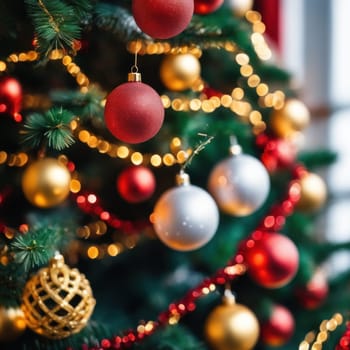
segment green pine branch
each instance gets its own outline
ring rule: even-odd
[[[95,11],[95,23],[97,27],[101,29],[109,32],[117,36],[119,39],[127,42],[133,40],[141,38],[147,38],[146,34],[143,34],[137,25],[131,13],[124,7],[116,5],[104,3],[96,4]]]
[[[44,144],[45,144],[54,149],[59,151],[70,146],[74,143],[74,138],[70,127],[70,123],[74,117],[73,113],[62,108],[52,108],[44,114],[34,113],[28,116],[24,125],[24,129],[22,131],[23,138],[22,140],[25,145],[31,148],[36,148]]]
[[[104,112],[104,108],[101,103],[104,98],[106,94],[97,86],[91,86],[87,92],[64,90],[66,91],[55,91],[50,94],[51,99],[54,104],[60,105],[67,109],[72,111],[82,119],[89,118],[97,118],[102,119]]]
[[[62,49],[72,51],[73,43],[80,38],[83,23],[83,19],[85,20],[89,18],[87,15],[91,9],[91,2],[87,0],[80,1],[74,0],[69,1],[69,3],[63,1],[49,0],[25,0],[28,13],[32,20],[36,37],[38,44],[39,51],[46,56],[54,49]]]
[[[14,254],[14,258],[16,263],[22,266],[25,272],[28,272],[43,265],[47,264],[49,260],[54,254],[57,249],[57,244],[59,240],[59,230],[55,227],[40,227],[40,228],[31,230],[24,234],[18,234],[15,239],[11,242],[10,247]]]

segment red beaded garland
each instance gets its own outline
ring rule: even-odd
[[[164,108],[160,97],[156,91],[148,85],[141,82],[136,82],[130,81],[117,86],[107,97],[104,114],[106,125],[110,132],[118,139],[127,143],[133,144],[145,142],[155,136],[161,128],[164,118]]]
[[[133,0],[132,5],[132,12],[135,20],[140,29],[145,33],[154,38],[161,39],[168,39],[181,33],[188,25],[191,21],[194,9],[194,5],[193,0]]]
[[[126,234],[135,234],[140,233],[144,229],[151,226],[149,220],[136,220],[132,221],[119,218],[114,214],[107,210],[101,205],[100,200],[94,193],[80,193],[76,198],[76,202],[79,208],[85,213],[99,217],[99,219],[103,221],[111,227],[120,231]]]
[[[117,188],[122,198],[131,203],[138,203],[146,200],[150,198],[154,192],[156,187],[155,178],[153,172],[149,168],[142,166],[132,166],[123,170],[120,174],[117,179]]]
[[[350,350],[350,322],[347,322],[346,325],[346,329],[345,331],[339,340],[337,346],[336,344],[335,350]]]
[[[204,15],[209,14],[217,10],[224,2],[224,0],[194,0],[194,13],[197,14]]]

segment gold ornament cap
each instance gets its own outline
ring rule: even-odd
[[[142,82],[142,78],[141,73],[137,72],[131,72],[129,73],[128,74],[128,82]]]

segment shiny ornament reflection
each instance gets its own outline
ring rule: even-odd
[[[29,165],[24,171],[22,179],[22,187],[24,194],[28,201],[37,206],[43,208],[49,208],[57,205],[63,202],[69,194],[70,188],[71,175],[66,166],[56,159],[52,158],[44,158],[36,161]]]
[[[257,342],[260,330],[258,320],[252,311],[246,306],[231,301],[227,301],[224,303],[216,307],[209,315],[205,324],[205,334],[208,341],[214,350],[249,350],[253,348]]]
[[[300,195],[300,199],[296,205],[296,209],[303,212],[313,212],[318,210],[323,207],[327,199],[327,188],[325,183],[323,179],[318,175],[314,173],[306,173],[299,181],[301,191]]]
[[[301,132],[309,125],[310,117],[310,113],[304,103],[297,99],[288,99],[282,108],[274,111],[271,115],[270,122],[270,126],[272,130],[278,137],[285,138],[292,138],[296,136]]]
[[[171,54],[166,56],[162,62],[160,69],[160,76],[163,83],[167,89],[175,91],[182,91],[191,88],[196,81],[200,78],[201,67],[198,59],[194,55],[187,53],[189,54],[181,54],[175,55]]]
[[[13,341],[22,335],[26,328],[26,324],[24,314],[20,308],[10,308],[0,307],[0,342],[9,342]]]
[[[197,249],[209,242],[216,232],[219,222],[219,212],[216,204],[213,198],[206,191],[199,187],[189,184],[182,184],[165,192],[156,203],[152,217],[155,231],[161,241],[170,248],[181,251],[188,251]]]
[[[235,216],[245,216],[251,214],[262,206],[268,196],[270,189],[270,179],[267,171],[260,161],[252,156],[244,154],[238,154],[223,160],[216,165],[210,174],[208,184],[209,191],[217,202],[220,209],[227,214]]]

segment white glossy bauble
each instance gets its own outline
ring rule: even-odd
[[[268,173],[266,169],[260,161],[252,156],[244,154],[238,154],[230,157],[218,163],[212,171],[209,177],[208,185],[209,191],[213,196],[219,207],[223,212],[233,216],[246,216],[251,214],[262,206],[268,196],[270,188],[270,181]]]
[[[160,197],[155,206],[153,214],[153,223],[155,231],[161,241],[170,248],[180,251],[189,251],[197,249],[205,245],[214,235],[217,229],[219,222],[219,210],[214,200],[208,192],[197,186],[186,184],[169,189]]]

